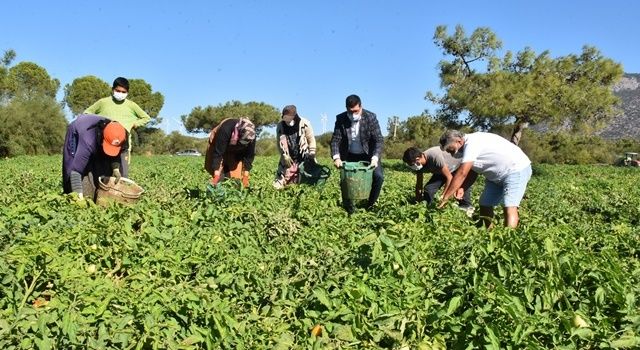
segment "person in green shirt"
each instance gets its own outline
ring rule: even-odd
[[[151,117],[134,102],[127,99],[129,88],[129,81],[123,77],[119,77],[114,80],[112,88],[112,94],[111,96],[100,99],[84,111],[84,114],[91,114],[98,115],[109,118],[110,120],[119,122],[127,131],[131,135],[131,131],[135,127],[143,126],[151,120]],[[131,137],[129,135],[129,149],[128,153],[123,155],[124,159],[123,164],[130,164],[131,146]],[[128,165],[125,171],[128,173]]]

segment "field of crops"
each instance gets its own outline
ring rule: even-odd
[[[206,176],[199,158],[136,156],[130,176],[147,190],[141,201],[130,207],[115,205],[105,208],[73,202],[72,197],[60,195],[60,157],[28,157],[0,160],[0,349],[90,349],[115,348],[161,349],[220,348],[231,349],[354,348],[420,349],[513,348],[640,348],[640,173],[637,169],[584,166],[536,166],[521,211],[521,226],[517,229],[479,229],[454,206],[442,211],[426,210],[424,204],[410,204],[415,176],[404,169],[399,161],[385,161],[385,181],[381,198],[373,211],[359,210],[350,217],[340,208],[337,172],[323,188],[300,186],[277,192],[270,187],[277,158],[257,158],[249,191],[235,192],[229,187],[224,196],[206,196]],[[473,190],[475,203],[483,185],[480,181]]]

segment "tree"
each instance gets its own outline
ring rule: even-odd
[[[8,69],[8,75],[6,78],[6,82],[9,98],[16,97],[24,98],[37,97],[42,95],[54,98],[59,88],[60,84],[59,79],[52,79],[46,70],[35,63],[29,62],[21,62]]]
[[[239,101],[230,101],[223,104],[219,104],[218,106],[196,107],[187,115],[183,115],[181,118],[186,129],[190,132],[208,132],[223,120],[227,118],[232,118],[247,117],[253,122],[256,128],[256,133],[259,135],[263,127],[275,125],[279,121],[281,116],[279,110],[275,107],[262,102],[254,102],[242,103]]]
[[[111,90],[110,85],[101,79],[94,76],[90,75],[74,79],[72,83],[68,84],[64,87],[65,95],[63,100],[74,116],[80,114],[99,99],[109,95]]]
[[[548,50],[538,55],[528,47],[514,55],[509,51],[501,58],[496,53],[502,44],[489,28],[478,28],[467,38],[462,27],[457,25],[454,35],[448,36],[445,26],[438,26],[434,35],[434,43],[443,49],[444,53],[453,57],[451,61],[441,61],[440,66],[441,87],[445,89],[445,94],[440,97],[429,91],[426,98],[441,105],[438,117],[445,125],[456,124],[456,119],[462,115],[466,118],[465,123],[474,128],[489,129],[507,124],[514,125],[511,141],[518,145],[524,129],[530,125],[542,123],[552,126],[567,125],[576,131],[596,128],[615,115],[614,105],[618,101],[610,87],[624,74],[621,65],[605,57],[594,47],[584,46],[581,55],[569,55],[552,59]],[[484,70],[477,70],[479,63],[487,64]]]
[[[137,103],[152,119],[150,123],[145,126],[147,127],[151,127],[158,124],[163,120],[158,116],[164,104],[164,96],[159,92],[153,92],[152,86],[143,79],[131,79],[129,81],[130,85],[128,98]]]
[[[67,123],[60,105],[51,96],[37,95],[26,98],[14,98],[5,106],[0,106],[0,152],[0,156],[4,157],[9,156],[47,154],[56,154],[60,152],[64,142],[64,137]]]
[[[2,60],[0,60],[0,105],[4,104],[5,100],[7,99],[9,94],[8,75],[9,66],[15,58],[16,54],[14,50],[7,50],[4,54]]]

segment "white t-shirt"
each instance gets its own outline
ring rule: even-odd
[[[465,142],[463,148],[462,163],[473,162],[473,170],[478,173],[483,174],[488,181],[499,182],[512,172],[516,172],[522,170],[531,163],[529,159],[519,147],[500,136],[495,134],[482,132],[476,132],[464,136]]]

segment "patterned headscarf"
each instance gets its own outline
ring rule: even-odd
[[[246,145],[255,140],[256,135],[255,131],[255,127],[253,123],[247,118],[241,117],[235,126],[231,137],[230,144],[235,146],[238,142],[242,145]]]

